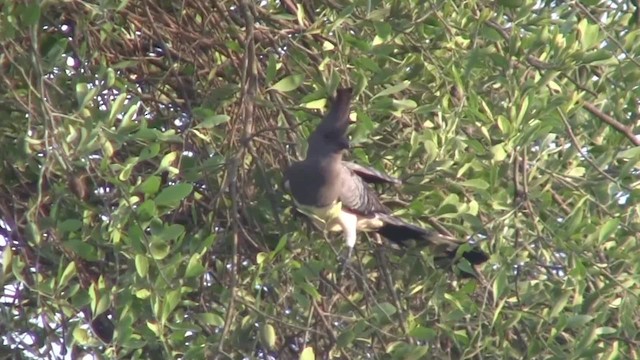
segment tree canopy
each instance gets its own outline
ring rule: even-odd
[[[381,359],[638,358],[639,332],[640,137],[636,135],[640,117],[640,8],[636,1],[433,0],[71,1],[3,1],[0,6],[0,243],[2,250],[0,325],[0,353],[12,358],[135,358]],[[338,276],[341,235],[326,237],[293,212],[291,199],[282,187],[282,170],[305,154],[305,139],[325,110],[328,99],[340,85],[354,87],[350,159],[402,179],[403,185],[380,187],[384,202],[405,220],[475,243],[491,255],[477,279],[462,279],[434,265],[433,254],[417,249],[400,249],[360,234],[352,270]]]

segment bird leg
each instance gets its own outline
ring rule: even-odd
[[[354,247],[357,239],[357,219],[356,215],[342,211],[338,218],[338,222],[342,228],[343,232],[343,236],[345,237],[347,247],[347,251],[346,256],[342,256],[342,259],[339,271],[342,273],[346,267],[352,256]]]
[[[348,265],[349,260],[351,259],[353,252],[353,247],[348,246],[346,252],[346,256],[344,252],[343,253],[340,257],[338,271],[341,274],[343,274],[345,269]]]
[[[340,284],[344,275],[346,271],[346,269],[350,267],[349,263],[353,253],[353,247],[347,246],[346,252],[342,250],[342,254],[339,257],[339,262],[336,274],[336,279],[338,284]]]
[[[346,260],[349,261],[352,255],[353,251],[353,247],[348,247],[347,249],[347,253]]]

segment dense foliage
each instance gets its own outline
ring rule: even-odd
[[[80,357],[84,354],[114,358],[337,358],[354,359],[483,358],[638,358],[639,332],[640,137],[636,136],[640,115],[640,11],[636,1],[416,0],[114,1],[4,1],[0,4],[0,238],[2,246],[0,353],[12,358]],[[282,188],[282,169],[304,153],[305,140],[338,85],[354,87],[351,159],[402,178],[404,185],[379,189],[399,217],[475,242],[492,255],[479,280],[463,280],[434,266],[430,252],[394,248],[362,235],[352,269],[339,277],[337,255],[344,244],[340,236],[327,239],[291,212],[291,201]]]

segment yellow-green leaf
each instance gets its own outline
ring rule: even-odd
[[[260,327],[259,336],[260,341],[263,346],[270,350],[274,350],[277,338],[276,334],[275,329],[271,324],[265,324]]]
[[[300,74],[295,74],[286,77],[279,81],[269,89],[276,90],[282,92],[288,92],[292,91],[296,89],[303,83],[304,79],[304,75]]]
[[[145,277],[148,273],[149,265],[147,257],[143,255],[139,254],[138,253],[135,257],[135,262],[136,270],[141,277]]]
[[[302,360],[315,360],[315,354],[313,348],[309,347],[307,347],[302,351],[299,359]]]

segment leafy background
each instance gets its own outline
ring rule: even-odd
[[[0,237],[2,248],[1,355],[8,358],[217,358],[302,359],[535,358],[637,358],[640,345],[638,299],[639,170],[640,138],[636,136],[639,114],[640,9],[635,1],[483,1],[330,0],[200,1],[72,1],[0,3]],[[283,167],[304,154],[305,139],[326,106],[326,98],[340,85],[355,87],[351,159],[404,179],[401,187],[384,189],[384,200],[403,218],[480,244],[491,256],[480,280],[462,281],[434,266],[429,252],[403,251],[360,238],[354,270],[338,280],[336,255],[343,240],[327,241],[290,212],[290,200],[281,188]]]

